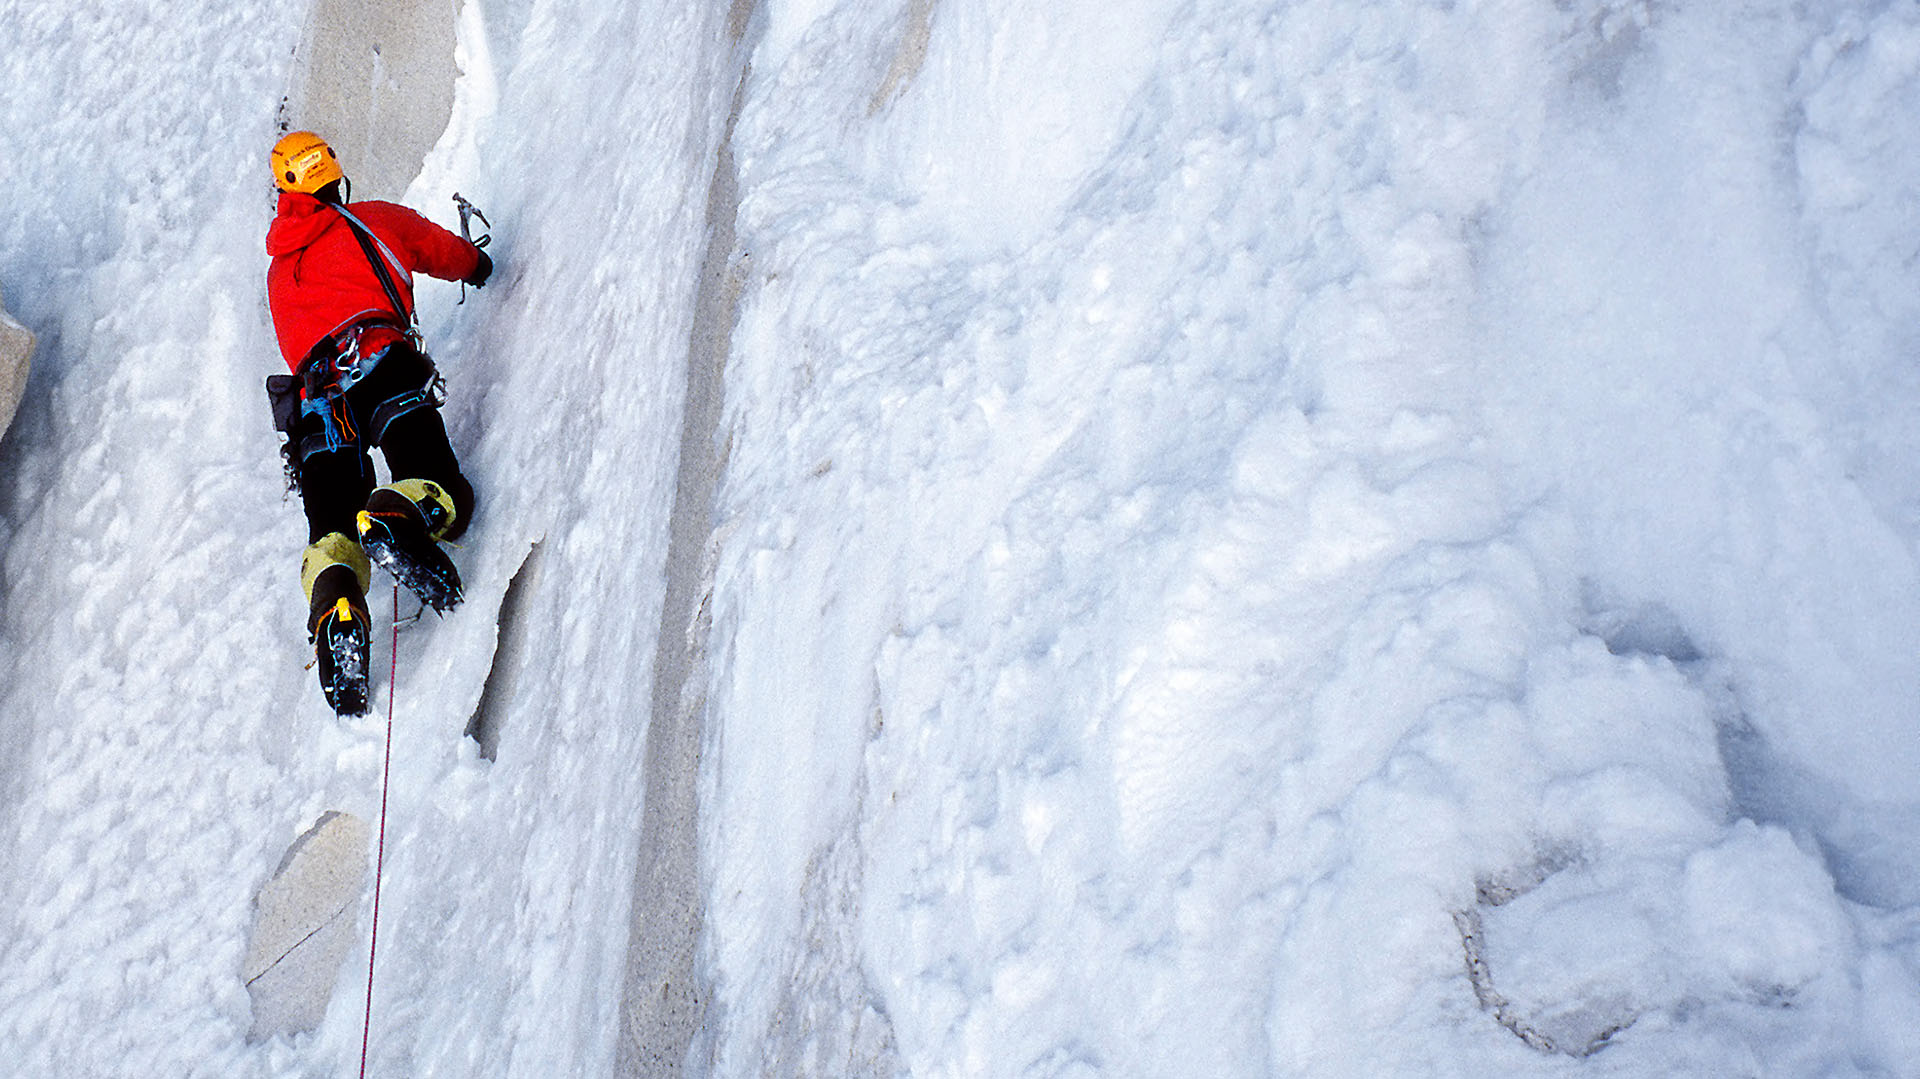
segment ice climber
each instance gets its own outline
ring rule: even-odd
[[[442,384],[415,331],[411,274],[415,272],[480,288],[492,272],[491,258],[474,244],[393,202],[347,202],[350,186],[333,148],[312,132],[294,132],[278,140],[270,154],[279,207],[266,236],[268,302],[280,349],[293,375],[268,379],[291,479],[301,493],[310,533],[300,569],[323,693],[339,715],[367,712],[370,633],[365,597],[376,562],[435,610],[446,611],[462,599],[459,575],[438,541],[455,539],[469,526],[475,493],[459,467],[439,411]],[[370,448],[381,449],[393,482],[377,487]]]

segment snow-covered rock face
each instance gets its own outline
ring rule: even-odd
[[[360,939],[357,922],[362,894],[372,862],[369,849],[371,834],[366,823],[350,814],[328,811],[294,842],[255,900],[254,915],[241,972],[250,996],[252,1018],[249,1035],[256,1039],[310,1032],[319,1026],[332,1000],[344,956]]]

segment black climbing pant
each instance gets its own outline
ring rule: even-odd
[[[331,413],[333,433],[329,439],[327,420],[317,413],[302,414],[295,425],[292,442],[299,452],[298,479],[312,542],[334,531],[356,536],[355,517],[377,484],[369,448],[380,448],[393,480],[425,479],[441,485],[454,500],[455,518],[444,539],[455,539],[468,528],[475,506],[475,492],[460,470],[438,410],[426,397],[436,374],[430,360],[403,341],[390,347],[374,368],[345,392],[343,405]]]

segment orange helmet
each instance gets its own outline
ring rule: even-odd
[[[270,163],[276,184],[281,191],[311,194],[344,176],[333,149],[313,132],[300,131],[287,134],[276,143],[270,154]]]

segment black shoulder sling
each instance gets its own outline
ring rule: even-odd
[[[409,336],[418,339],[417,326],[413,311],[404,303],[384,260],[374,247],[378,241],[367,226],[340,204],[331,202],[326,204],[338,213],[348,224],[359,245],[369,261],[398,318],[407,329]]]

